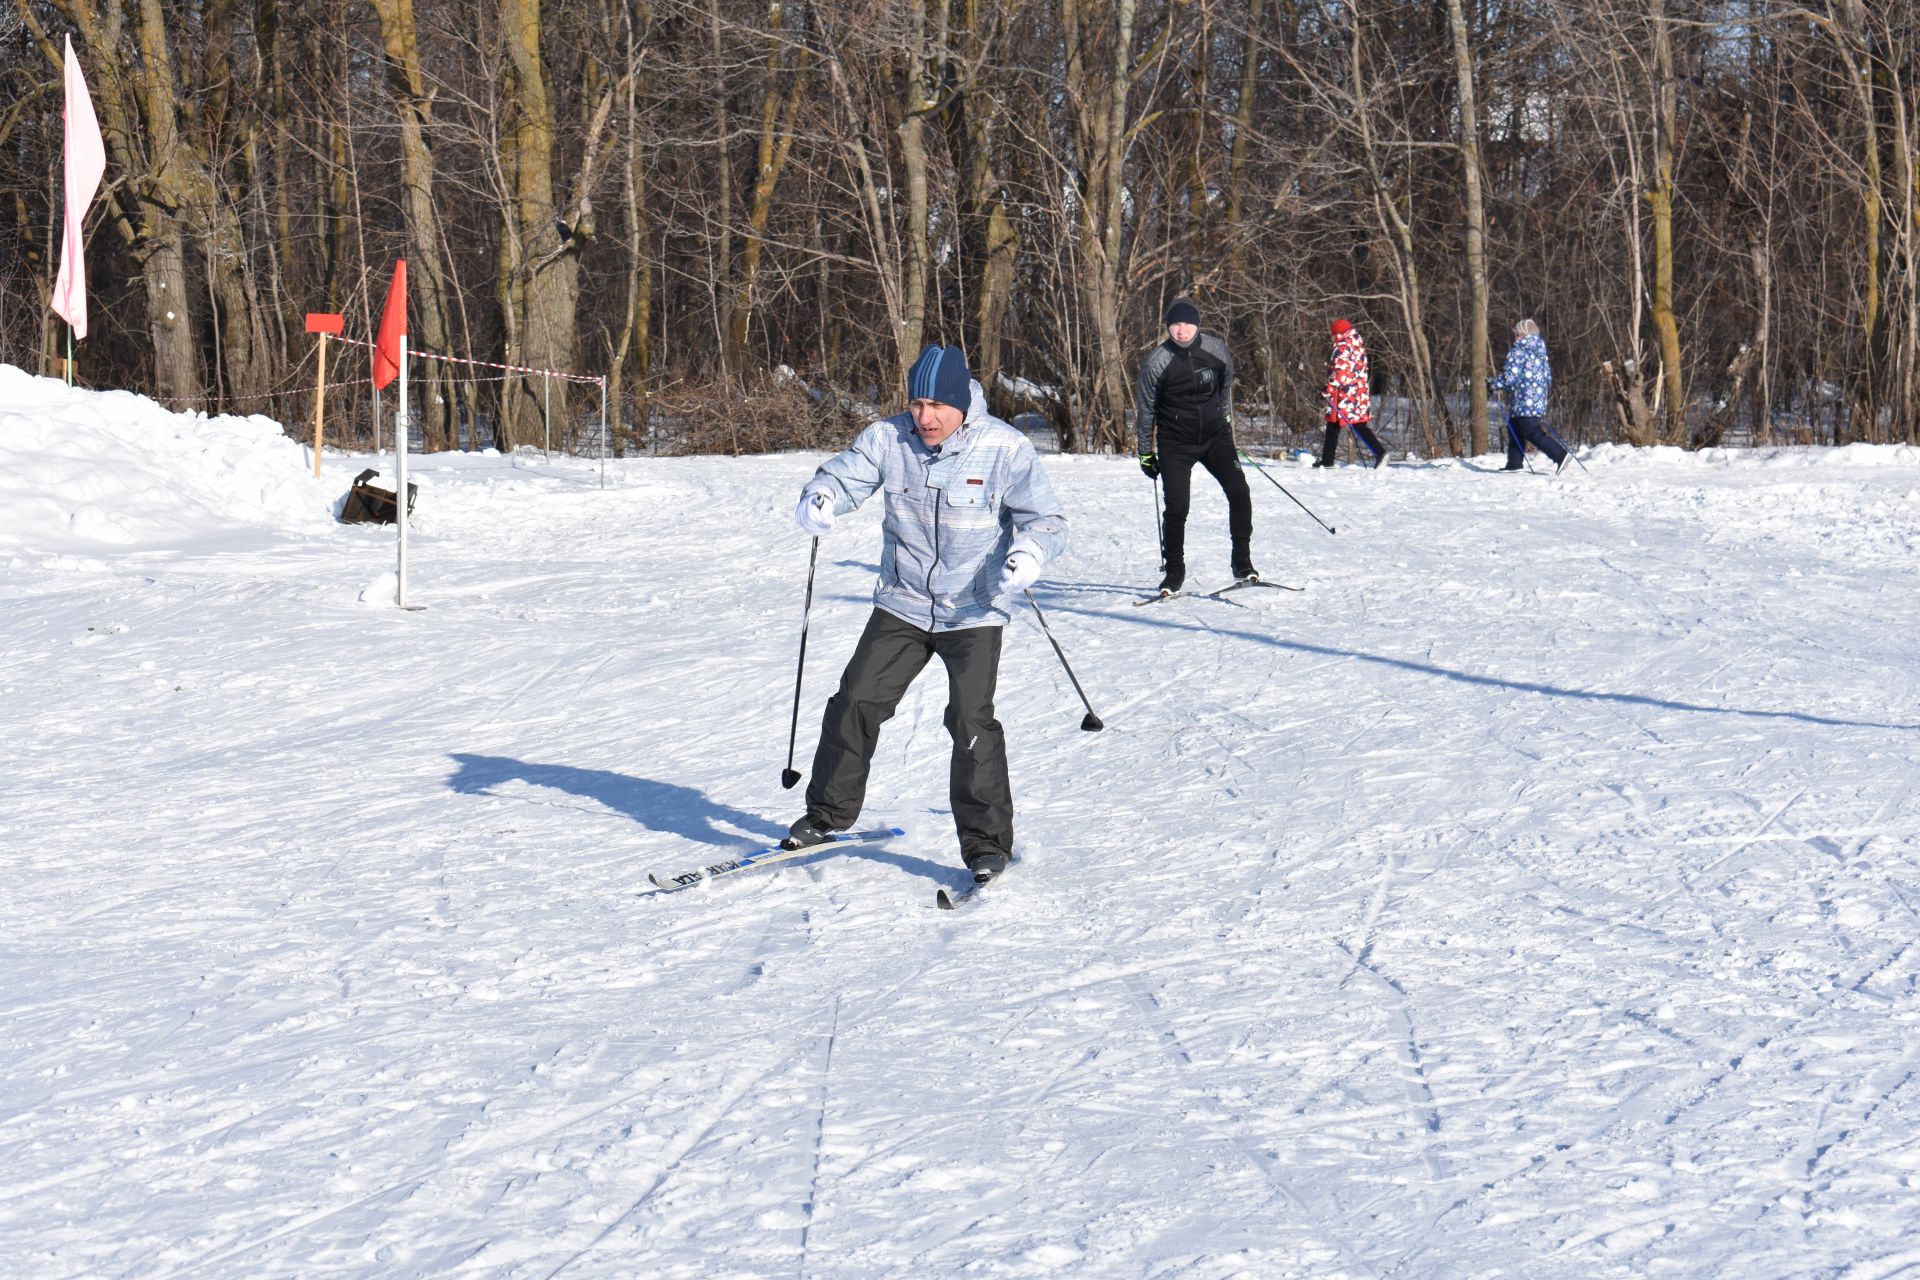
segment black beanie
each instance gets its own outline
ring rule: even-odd
[[[1168,307],[1164,322],[1168,326],[1178,323],[1192,324],[1198,326],[1200,322],[1200,314],[1192,301],[1184,297],[1175,299]]]

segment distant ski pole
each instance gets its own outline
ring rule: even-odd
[[[1510,411],[1506,418],[1506,425],[1508,434],[1514,446],[1519,452],[1530,474],[1535,473],[1531,461],[1527,457],[1525,447],[1512,423],[1512,417]]]
[[[1263,466],[1243,450],[1238,450],[1240,457],[1262,474],[1284,494],[1332,535],[1337,533],[1337,529],[1329,525],[1269,474]]]
[[[1156,510],[1156,529],[1159,540],[1160,552],[1159,570],[1164,573],[1167,567],[1166,562],[1164,538],[1164,519],[1162,509],[1160,481],[1159,476],[1154,476],[1153,481]]]
[[[1381,451],[1376,449],[1361,436],[1355,424],[1343,422],[1349,434],[1365,448],[1367,452],[1377,458],[1382,456]],[[1326,404],[1331,413],[1336,409],[1334,403],[1323,390],[1321,394],[1321,401]]]
[[[1104,724],[1094,711],[1085,693],[1073,671],[1064,652],[1051,631],[1044,614],[1031,592],[1027,590],[1025,594],[1054,650],[1087,711],[1080,726],[1083,731],[1094,732],[1104,728]]]
[[[812,540],[801,631],[787,765],[780,777],[783,789],[792,789],[802,777],[793,767],[808,628],[819,544],[817,535]]]
[[[1541,426],[1543,431],[1563,449],[1583,471],[1591,475],[1590,471],[1571,448],[1548,428],[1543,420]]]

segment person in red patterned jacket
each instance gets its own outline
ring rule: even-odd
[[[1368,363],[1364,343],[1348,320],[1342,318],[1333,320],[1331,327],[1334,343],[1323,400],[1328,404],[1323,447],[1317,467],[1334,466],[1340,426],[1349,426],[1373,454],[1373,467],[1383,465],[1387,455],[1387,449],[1370,428],[1370,401]]]

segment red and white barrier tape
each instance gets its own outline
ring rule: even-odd
[[[506,372],[548,377],[564,381],[592,384],[597,384],[606,380],[603,375],[581,375],[566,373],[561,371],[519,366],[414,350],[409,350],[408,355],[420,359],[502,370]],[[375,343],[339,336],[333,338],[335,342],[367,348],[373,347]]]

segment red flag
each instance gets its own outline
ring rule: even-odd
[[[401,343],[407,332],[406,298],[407,290],[406,261],[402,259],[397,262],[377,334],[372,363],[372,378],[375,389],[384,388],[399,375],[402,356]]]
[[[105,167],[104,145],[93,106],[69,36],[64,51],[65,123],[64,132],[65,185],[64,219],[59,268],[52,299],[52,308],[71,323],[75,339],[84,339],[88,332],[88,319],[82,222],[86,208],[96,192]]]

